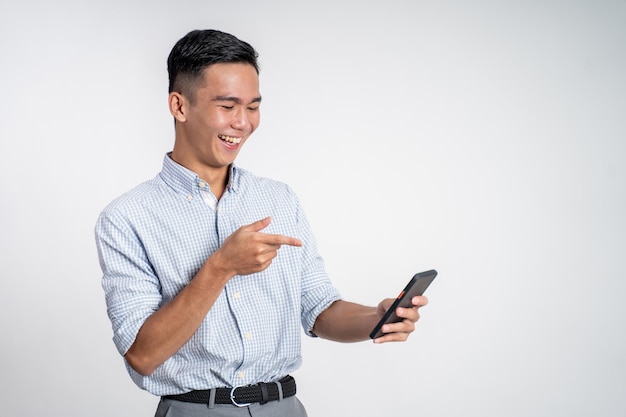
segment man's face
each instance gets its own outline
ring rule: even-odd
[[[214,170],[221,170],[229,166],[235,159],[244,143],[257,127],[260,120],[260,97],[258,74],[252,65],[244,63],[218,63],[204,69],[204,83],[196,91],[196,96],[193,105],[186,97],[184,101],[186,106],[184,121],[178,120],[177,130],[182,129],[178,134],[174,152],[180,163],[200,174],[204,174]]]

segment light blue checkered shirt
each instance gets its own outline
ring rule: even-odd
[[[126,364],[129,374],[138,386],[156,395],[178,394],[198,389],[242,385],[275,380],[296,370],[301,364],[301,325],[309,335],[318,314],[341,296],[328,279],[312,233],[296,196],[288,186],[280,182],[258,177],[240,168],[232,167],[228,187],[219,202],[211,193],[207,183],[165,155],[162,173],[115,200],[100,215],[95,230],[108,312],[113,328],[113,340],[120,354],[124,355],[133,343],[144,321],[188,284],[209,256],[238,228],[269,216],[273,219],[264,232],[296,237],[302,240],[303,247],[282,246],[272,264],[262,272],[245,276],[235,276],[228,283],[194,336],[172,357],[165,362],[150,376],[141,376]]]

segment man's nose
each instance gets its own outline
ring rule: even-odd
[[[249,117],[245,108],[240,108],[235,112],[232,122],[232,127],[238,129],[243,130],[247,129],[251,125]]]

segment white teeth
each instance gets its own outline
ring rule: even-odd
[[[234,137],[220,134],[219,137],[221,139],[227,142],[234,144],[238,144],[241,142],[242,138],[240,137]]]

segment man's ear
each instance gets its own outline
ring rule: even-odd
[[[177,92],[170,92],[168,99],[168,104],[170,112],[177,122],[186,122],[186,114],[189,105],[188,102],[182,94]]]

